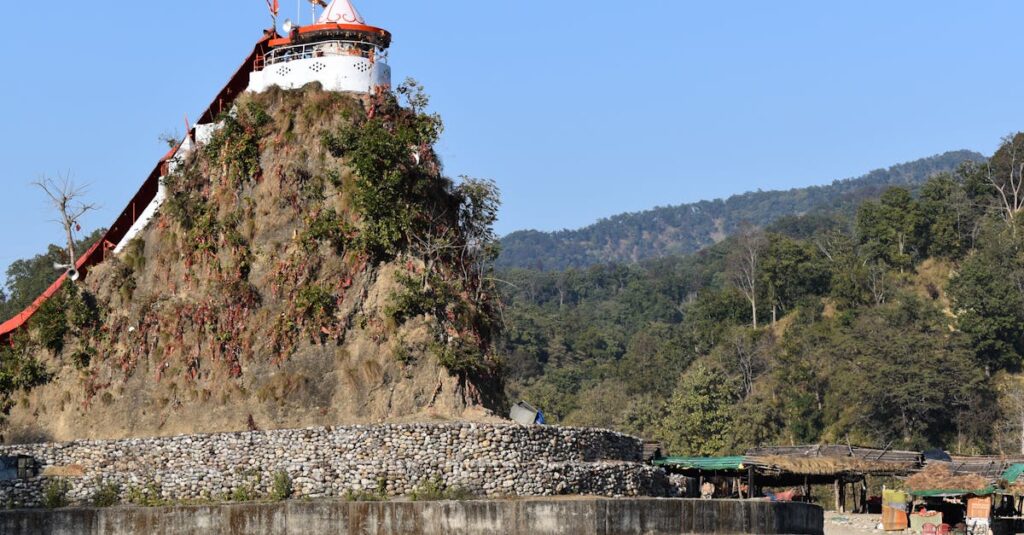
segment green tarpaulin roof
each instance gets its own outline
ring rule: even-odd
[[[1006,481],[1012,484],[1016,482],[1021,476],[1024,472],[1024,464],[1010,464],[1007,468],[1002,474],[1001,479]]]
[[[984,496],[989,495],[994,493],[996,489],[993,485],[985,488],[972,490],[962,489],[943,489],[913,490],[907,492],[910,494],[919,497],[942,497],[967,495]]]
[[[680,469],[695,469],[711,471],[720,470],[739,470],[743,468],[744,456],[729,456],[725,457],[670,457],[654,460],[653,465],[669,467]]]

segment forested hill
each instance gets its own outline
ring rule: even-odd
[[[549,233],[529,230],[512,233],[502,240],[502,251],[497,263],[499,268],[523,268],[549,270],[584,267],[609,262],[632,262],[674,254],[688,254],[722,240],[745,222],[759,226],[768,224],[782,217],[819,210],[852,213],[861,201],[879,196],[884,189],[895,185],[913,190],[935,173],[952,171],[965,160],[984,161],[984,155],[961,149],[873,171],[861,177],[834,181],[828,185],[777,191],[750,192],[723,199],[657,208],[642,212],[621,214],[580,229]]]
[[[730,455],[757,445],[815,443],[887,444],[897,449],[942,448],[957,454],[1024,454],[1024,269],[1024,201],[1012,195],[1022,184],[1023,133],[1007,139],[990,160],[931,177],[917,188],[891,187],[856,207],[851,216],[789,216],[763,228],[745,226],[725,240],[693,254],[556,271],[510,269],[500,274],[505,329],[499,346],[506,365],[510,399],[524,399],[543,409],[549,423],[605,427],[660,441],[672,455]]]

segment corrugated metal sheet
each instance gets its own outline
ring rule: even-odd
[[[735,471],[743,468],[744,456],[708,457],[680,457],[667,457],[653,461],[654,465],[674,468],[684,470],[688,469],[693,470],[718,471],[729,470]]]

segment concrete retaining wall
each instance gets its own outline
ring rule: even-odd
[[[23,510],[0,512],[0,533],[7,535],[32,535],[44,533],[55,535],[129,535],[141,533],[153,535],[185,535],[215,533],[226,535],[305,535],[310,533],[329,535],[587,535],[766,534],[819,535],[823,534],[823,512],[820,507],[804,504],[760,501],[649,499],[540,499],[456,502],[381,502],[361,503],[333,501],[297,502],[202,507],[77,509],[51,511]]]

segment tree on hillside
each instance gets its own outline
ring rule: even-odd
[[[55,245],[50,245],[45,253],[29,258],[15,261],[6,269],[7,301],[0,299],[0,321],[4,321],[23,310],[55,281],[58,275],[53,268],[54,263],[66,263],[67,253],[65,248]],[[106,229],[98,229],[77,242],[75,250],[86,250],[98,241],[105,234]]]
[[[500,248],[497,235],[493,229],[493,224],[497,221],[500,204],[500,194],[496,183],[491,180],[474,179],[463,175],[462,182],[454,190],[460,201],[458,221],[463,238],[461,247],[458,252],[464,279],[472,284],[475,302],[482,302],[485,289],[491,287],[491,281],[486,278],[493,268],[493,262],[497,258]]]
[[[62,175],[55,177],[43,177],[32,183],[43,191],[49,199],[53,208],[59,213],[56,221],[63,229],[66,242],[67,264],[74,267],[78,258],[77,254],[75,233],[81,230],[80,219],[86,214],[99,208],[97,204],[87,203],[82,199],[88,194],[87,186],[78,186],[69,175]]]
[[[726,446],[732,421],[730,409],[734,396],[721,371],[708,368],[702,364],[697,364],[681,377],[669,404],[667,416],[663,424],[662,434],[671,453],[679,455],[696,455],[705,456],[717,454]]]
[[[926,253],[926,222],[917,202],[905,188],[890,188],[884,192],[878,202],[869,201],[862,204],[857,214],[857,233],[861,244],[870,259],[881,260],[893,267],[903,270],[911,269],[913,264]]]
[[[767,240],[763,230],[748,224],[744,224],[736,236],[735,247],[728,260],[728,268],[730,279],[736,288],[740,290],[749,302],[751,309],[751,323],[753,328],[758,328],[758,320],[757,309],[760,284],[762,255],[767,245]]]
[[[920,448],[929,445],[953,443],[958,433],[953,424],[961,410],[971,411],[977,408],[965,405],[975,401],[982,406],[987,402],[970,395],[983,390],[985,378],[963,336],[949,332],[947,319],[937,307],[905,293],[890,303],[858,316],[848,327],[843,325],[828,347],[836,363],[826,400],[825,417],[831,422],[823,438],[836,441],[848,436],[851,440],[882,444],[896,440],[904,447]],[[980,441],[985,437],[972,437]]]
[[[999,224],[990,224],[982,233],[979,247],[964,259],[949,285],[949,295],[956,313],[958,327],[971,338],[973,347],[989,373],[1004,369],[1020,369],[1024,347],[1024,241],[1019,233],[1015,233]]]
[[[929,245],[928,249],[929,255],[952,259],[959,259],[972,247],[978,212],[961,183],[952,174],[944,173],[933,177],[922,186],[919,202],[926,221]]]
[[[1003,417],[998,423],[997,428],[998,438],[1014,452],[1024,455],[1024,377],[1017,375],[1003,375],[996,381],[996,388],[999,395],[999,407]]]
[[[713,354],[738,382],[740,396],[744,399],[748,398],[753,392],[755,383],[767,370],[771,363],[771,355],[775,340],[770,332],[754,330],[746,327],[734,327],[725,335]]]
[[[761,270],[762,284],[767,290],[774,324],[778,309],[786,313],[804,296],[815,294],[821,295],[827,291],[830,274],[821,254],[806,242],[800,242],[778,234],[770,234]]]
[[[999,204],[1004,220],[1014,229],[1017,214],[1024,208],[1024,132],[1005,137],[999,151],[994,154],[988,167],[988,181],[996,191],[998,195]]]

